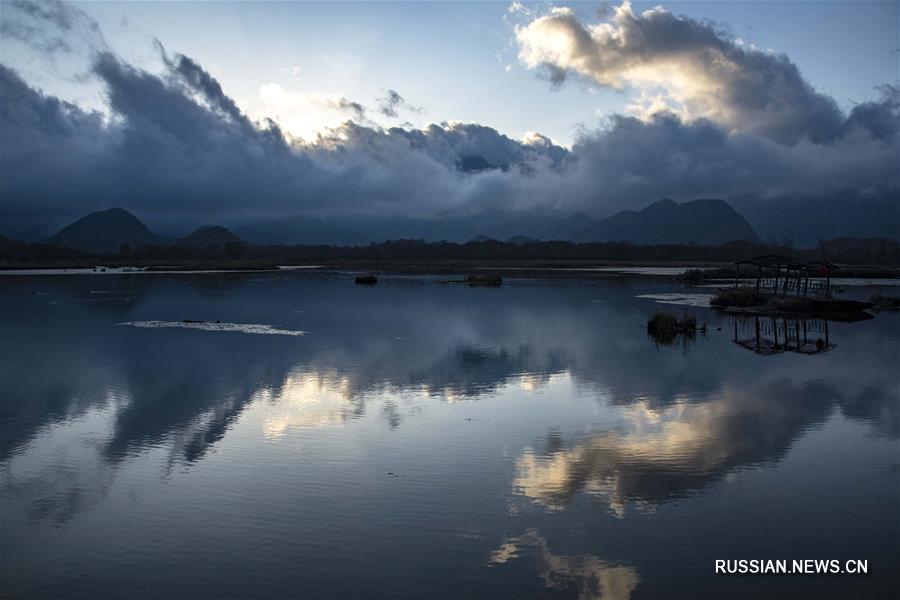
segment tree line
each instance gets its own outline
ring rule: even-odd
[[[443,241],[435,242],[408,239],[394,240],[360,246],[320,245],[256,245],[233,242],[227,244],[198,247],[179,245],[122,245],[117,252],[96,254],[47,243],[26,243],[6,238],[0,240],[0,259],[10,263],[35,261],[107,259],[136,263],[144,262],[234,259],[288,263],[324,263],[345,261],[376,263],[421,263],[444,261],[526,261],[581,262],[589,261],[728,262],[745,259],[764,254],[780,254],[799,260],[824,260],[841,264],[900,265],[900,242],[895,240],[843,238],[820,242],[816,248],[800,249],[786,243],[736,241],[714,246],[687,244],[639,245],[625,242],[599,242],[533,241],[518,243],[491,240],[460,243]]]

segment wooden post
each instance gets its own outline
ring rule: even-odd
[[[760,329],[759,316],[754,317],[755,322],[756,344],[757,353],[760,349]]]

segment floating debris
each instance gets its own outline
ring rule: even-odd
[[[442,280],[437,283],[446,284],[463,284],[469,287],[498,287],[503,284],[503,280],[501,276],[497,275],[470,275],[462,279],[458,279]]]
[[[503,279],[498,275],[469,275],[463,282],[468,286],[491,286],[496,287],[502,285]]]
[[[667,304],[688,306],[697,307],[708,307],[713,296],[712,294],[708,294],[696,293],[692,294],[688,293],[662,293],[658,294],[645,294],[636,296],[640,298],[652,299],[661,304]]]
[[[360,275],[355,278],[355,283],[362,285],[372,285],[377,284],[378,278],[374,275]]]
[[[124,325],[143,328],[179,328],[196,329],[206,331],[218,331],[268,335],[276,335],[299,336],[305,335],[306,331],[277,329],[269,325],[259,324],[228,323],[204,321],[185,320],[183,321],[135,321],[119,323],[119,325]]]

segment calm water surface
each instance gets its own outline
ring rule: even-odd
[[[805,353],[755,354],[755,323],[688,306],[710,329],[692,342],[659,346],[645,336],[645,319],[667,300],[698,304],[695,291],[652,279],[560,280],[514,279],[497,289],[443,285],[428,277],[383,277],[376,287],[354,286],[350,274],[294,273],[261,274],[4,277],[0,284],[0,593],[11,598],[565,598],[888,597],[900,590],[897,567],[900,554],[900,315],[888,313],[857,323],[761,321],[762,337],[803,331]],[[715,559],[868,559],[869,576],[724,576],[714,574]]]

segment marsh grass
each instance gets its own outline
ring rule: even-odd
[[[769,298],[766,304],[766,309],[773,312],[800,312],[812,309],[814,304],[810,299],[794,296],[774,296]]]
[[[659,310],[647,321],[647,332],[656,343],[663,345],[672,345],[680,335],[687,342],[693,340],[697,332],[706,330],[705,324],[698,327],[697,316],[685,312],[680,316]]]

